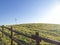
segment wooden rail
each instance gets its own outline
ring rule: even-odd
[[[5,35],[9,37],[11,40],[11,45],[13,45],[13,41],[14,41],[19,45],[23,45],[23,43],[30,45],[24,41],[18,39],[13,36],[13,32],[18,33],[16,34],[20,35],[30,38],[34,40],[36,40],[36,45],[40,45],[41,40],[45,40],[43,41],[51,43],[53,44],[60,45],[60,42],[59,42],[49,39],[39,36],[39,33],[37,31],[35,35],[28,36],[30,35],[24,34],[23,33],[16,31],[18,30],[13,30],[13,27],[10,28],[6,27],[3,25],[4,26],[0,26],[2,29],[3,30],[0,30],[2,33],[2,37]],[[7,30],[11,31],[11,35],[8,33],[4,32],[4,28],[9,29]]]

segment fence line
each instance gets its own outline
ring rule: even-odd
[[[30,36],[26,34],[24,34],[15,30],[14,31],[12,25],[11,28],[6,27],[4,26],[0,26],[2,29],[3,30],[0,30],[2,33],[2,38],[4,34],[5,35],[8,36],[11,40],[11,45],[13,45],[13,41],[14,41],[19,45],[24,45],[22,44],[27,42],[25,42],[13,37],[13,32],[18,33],[16,34],[21,35],[32,39],[36,40],[36,45],[40,45],[41,40],[45,40],[43,41],[51,43],[53,44],[60,45],[60,42],[59,42],[49,39],[39,36],[39,33],[37,31],[35,35],[32,35]],[[9,33],[4,32],[4,28],[9,29],[7,30],[11,31],[11,35],[7,34]]]

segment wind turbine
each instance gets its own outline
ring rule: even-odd
[[[17,18],[15,18],[15,22],[17,25]]]

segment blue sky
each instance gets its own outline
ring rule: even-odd
[[[60,14],[59,12],[60,12],[60,1],[57,1],[57,0],[54,1],[54,0],[0,0],[0,25],[6,25],[6,24],[16,24],[17,21],[17,24],[21,24],[21,23],[60,23],[59,20],[60,20],[60,17],[59,17],[60,15],[59,14]],[[15,17],[17,19],[15,23]],[[57,19],[58,18],[58,19]],[[57,21],[58,20],[58,21]]]

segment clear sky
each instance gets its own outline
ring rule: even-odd
[[[60,1],[58,0],[0,0],[0,25],[12,24],[16,24],[17,22],[17,24],[26,23],[53,23],[60,24]],[[15,20],[15,18],[16,18],[16,19]]]

